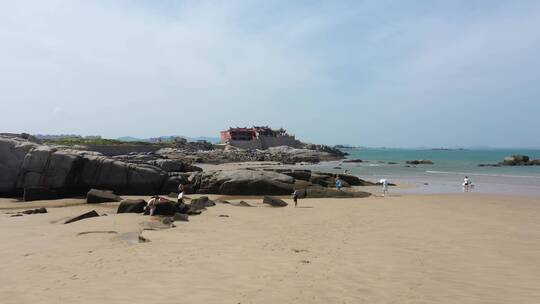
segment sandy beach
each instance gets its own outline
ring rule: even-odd
[[[199,216],[190,217],[190,222],[177,222],[174,229],[141,232],[151,242],[139,243],[132,237],[142,231],[141,222],[153,221],[150,217],[133,214],[115,214],[117,203],[86,205],[83,200],[70,199],[47,202],[15,203],[9,199],[0,199],[0,234],[2,262],[0,266],[0,293],[3,303],[324,303],[540,303],[540,199],[465,193],[467,194],[375,197],[359,199],[308,199],[300,201],[300,208],[240,207],[222,204],[210,208]],[[109,215],[64,225],[65,219],[93,209]],[[47,206],[49,213],[12,217],[8,213],[40,206]],[[261,199],[246,199],[255,202]]]

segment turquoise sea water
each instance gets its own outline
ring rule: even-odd
[[[386,178],[393,183],[415,185],[410,189],[403,189],[398,191],[405,192],[428,193],[446,193],[461,192],[463,179],[467,175],[475,185],[473,192],[518,194],[540,196],[540,166],[478,167],[478,164],[498,163],[506,156],[517,154],[527,155],[532,159],[540,159],[540,150],[515,149],[511,150],[467,150],[395,149],[343,149],[350,154],[347,159],[363,159],[364,163],[351,163],[333,162],[316,165],[313,169],[322,169],[333,172],[343,172],[346,168],[350,173],[365,179],[376,181],[382,178]],[[420,165],[409,167],[405,165],[406,160],[425,159],[433,161],[434,165]],[[334,169],[337,165],[343,169]],[[398,164],[388,164],[388,162],[395,162]]]

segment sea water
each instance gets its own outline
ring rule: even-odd
[[[413,186],[401,188],[395,191],[410,193],[454,193],[463,191],[462,185],[464,177],[468,176],[474,186],[471,192],[515,194],[540,196],[540,166],[513,166],[491,167],[479,167],[478,164],[495,164],[502,161],[504,157],[517,154],[526,155],[533,159],[540,159],[540,150],[519,149],[507,150],[460,150],[408,149],[360,149],[353,148],[342,150],[348,153],[347,159],[362,159],[363,163],[329,162],[316,165],[310,169],[341,173],[348,169],[349,173],[374,182],[384,178],[393,183]],[[434,165],[407,165],[406,160],[420,160],[422,159],[433,161]],[[397,164],[388,164],[393,162]]]

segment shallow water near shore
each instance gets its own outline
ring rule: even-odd
[[[474,185],[472,192],[510,194],[515,195],[540,196],[540,166],[483,167],[479,167],[478,164],[494,164],[500,162],[506,156],[516,154],[528,155],[532,159],[540,159],[540,150],[426,150],[392,149],[346,149],[348,159],[363,159],[363,163],[329,162],[301,167],[314,170],[342,173],[345,169],[352,174],[371,181],[377,181],[382,178],[386,178],[393,183],[410,185],[414,186],[396,189],[397,193],[422,193],[426,194],[463,192],[462,183],[465,176],[469,177]],[[433,165],[406,166],[406,160],[425,159],[434,161]]]

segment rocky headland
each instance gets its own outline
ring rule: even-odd
[[[336,174],[287,169],[265,170],[260,168],[250,169],[204,171],[192,163],[196,161],[215,161],[280,160],[285,163],[312,162],[344,156],[325,146],[315,146],[314,150],[279,147],[258,151],[250,151],[235,149],[190,151],[178,148],[164,148],[154,152],[132,153],[110,157],[94,151],[87,151],[59,145],[47,145],[23,136],[0,136],[0,195],[22,196],[28,200],[35,200],[84,195],[91,189],[109,190],[118,195],[144,195],[167,194],[176,190],[179,184],[184,184],[187,193],[242,195],[290,195],[294,188],[303,189],[303,196],[320,197],[346,197],[369,196],[365,192],[333,190]],[[349,175],[338,175],[343,181],[343,187],[373,184]]]

